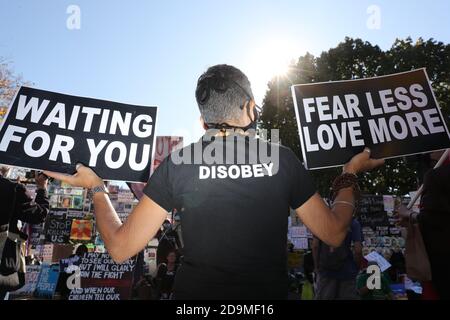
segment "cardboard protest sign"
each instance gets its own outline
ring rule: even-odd
[[[372,78],[343,81],[305,84],[292,86],[292,90],[304,162],[307,169],[317,169],[342,165],[350,160],[352,156],[363,150],[364,146],[371,148],[373,158],[390,158],[450,148],[450,136],[424,68],[413,71]]]
[[[158,136],[156,139],[154,158],[152,168],[150,175],[151,175],[165,158],[174,151],[178,149],[183,148],[183,137],[177,136]],[[144,183],[129,183],[128,185],[130,189],[138,200],[143,196],[143,190],[146,184]]]
[[[35,297],[51,299],[55,292],[59,276],[59,269],[60,271],[59,265],[54,265],[42,264],[40,272],[38,278],[36,287],[34,293]]]
[[[43,169],[66,173],[73,173],[77,162],[82,163],[93,168],[100,177],[106,180],[119,180],[133,182],[146,182],[150,168],[155,136],[155,128],[157,112],[157,107],[145,107],[89,98],[68,95],[25,87],[21,87],[8,110],[5,120],[0,125],[0,163],[34,169]]]
[[[72,222],[72,219],[64,216],[62,217],[57,216],[49,215],[46,220],[45,225],[45,241],[53,243],[68,243],[70,238]]]
[[[134,258],[128,260],[120,264],[115,263],[108,253],[98,253],[90,252],[83,256],[79,265],[81,278],[81,288],[71,290],[69,300],[125,300],[131,298],[132,289],[133,275],[135,268],[136,262]]]

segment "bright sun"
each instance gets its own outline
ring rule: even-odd
[[[249,57],[246,70],[252,85],[255,96],[257,100],[262,98],[267,88],[267,83],[275,77],[282,77],[286,75],[291,62],[300,56],[300,50],[293,41],[289,41],[278,39],[265,42],[259,46],[255,46]]]
[[[273,77],[286,75],[291,58],[290,56],[289,49],[285,48],[281,48],[274,46],[267,49],[266,53],[262,55],[261,68],[265,68],[264,72],[268,75]]]

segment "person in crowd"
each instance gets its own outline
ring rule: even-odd
[[[392,266],[388,269],[388,273],[390,277],[391,281],[396,282],[398,281],[399,275],[404,274],[406,273],[405,258],[400,247],[394,247],[393,253],[392,254],[389,260],[390,265]]]
[[[342,245],[336,248],[328,245],[315,236],[313,243],[313,254],[317,277],[316,292],[316,300],[355,300],[359,299],[356,288],[356,277],[360,269],[362,261],[362,233],[360,223],[355,219],[353,219],[350,228]]]
[[[162,229],[158,232],[157,237],[159,241],[157,249],[157,265],[161,264],[165,259],[167,255],[170,251],[177,250],[180,248],[181,244],[178,234],[173,228],[173,227],[169,220],[166,219],[162,225]]]
[[[303,260],[303,268],[306,280],[310,282],[312,285],[314,282],[314,275],[313,277],[314,269],[314,259],[312,250],[307,250],[304,255]]]
[[[393,300],[393,295],[392,291],[390,287],[390,283],[389,276],[384,273],[386,272],[380,272],[380,288],[368,289],[368,280],[371,274],[367,272],[366,268],[357,276],[357,286],[358,292],[362,300]],[[379,267],[376,261],[369,261],[367,265],[368,267],[373,265]]]
[[[141,275],[141,276],[134,286],[134,295],[135,299],[140,300],[154,300],[154,291],[152,285],[152,280],[150,275]]]
[[[7,239],[15,239],[19,243],[23,243],[27,240],[28,236],[20,230],[23,223],[34,224],[38,224],[43,222],[49,210],[49,201],[47,193],[48,179],[46,175],[38,173],[35,178],[35,182],[37,187],[34,201],[27,191],[24,185],[19,183],[10,181],[7,177],[11,168],[7,166],[0,166],[0,202],[3,206],[0,210],[0,255],[2,262],[9,260],[16,261],[21,258],[16,256],[16,250],[10,246],[6,247]],[[19,271],[16,267],[13,268],[2,263],[0,270],[0,300],[2,300],[8,291],[16,289],[24,284],[24,270]],[[7,279],[11,279],[17,273],[20,279],[16,288],[9,288],[8,283],[13,283]]]
[[[439,168],[431,169],[425,174],[423,186],[423,191],[420,202],[420,212],[416,213],[408,209],[404,206],[398,206],[397,211],[401,223],[404,227],[409,223],[418,223],[420,228],[425,246],[431,266],[432,280],[432,290],[436,291],[440,299],[450,300],[450,245],[450,203],[450,153],[449,156]],[[431,153],[430,157],[436,163],[443,156],[444,151]],[[425,293],[428,284],[423,284]]]
[[[58,280],[56,291],[60,293],[61,295],[61,299],[66,300],[67,300],[70,294],[71,290],[68,288],[67,283],[68,278],[75,272],[71,271],[73,272],[68,272],[65,270],[60,270],[60,274]],[[79,265],[80,264],[80,260],[85,254],[89,252],[88,247],[84,244],[79,244],[75,250],[76,251],[67,258],[71,259],[73,264]]]
[[[174,152],[159,165],[147,183],[143,197],[125,222],[121,222],[110,201],[102,179],[91,169],[81,164],[76,165],[77,174],[71,175],[44,171],[50,176],[72,185],[88,188],[93,198],[97,226],[109,252],[115,261],[120,262],[136,254],[152,239],[165,220],[169,212],[176,208],[180,213],[183,232],[184,254],[183,263],[178,270],[174,286],[174,299],[287,299],[288,288],[286,240],[289,207],[293,208],[304,223],[317,237],[331,246],[339,246],[346,237],[358,196],[357,174],[382,165],[385,161],[372,159],[367,148],[352,158],[343,168],[343,173],[336,178],[332,186],[335,201],[330,210],[317,192],[312,177],[290,149],[261,139],[254,133],[259,115],[248,78],[237,68],[227,65],[216,65],[208,69],[198,80],[195,94],[201,115],[201,123],[206,132],[199,141]],[[272,150],[270,159],[261,154],[261,150]],[[212,150],[217,151],[218,160],[211,159]]]
[[[71,197],[63,197],[61,204],[62,208],[70,208],[71,206],[71,199],[72,201]]]
[[[176,250],[170,250],[167,254],[163,262],[158,265],[156,280],[157,286],[159,290],[161,299],[171,299],[173,291],[173,286],[178,267],[177,260],[177,254]]]

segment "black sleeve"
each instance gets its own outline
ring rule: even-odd
[[[161,264],[160,264],[157,271],[157,275],[156,278],[161,279],[164,277],[167,271],[167,268],[165,264],[163,263]]]
[[[15,217],[23,222],[33,224],[38,224],[43,222],[48,213],[49,207],[49,201],[46,190],[41,189],[37,190],[34,202],[28,194],[27,195],[26,188],[21,184],[16,185],[16,215]]]
[[[172,182],[170,174],[170,169],[169,167],[171,163],[170,156],[167,156],[154,172],[148,181],[146,186],[143,191],[145,195],[146,195],[164,209],[169,212],[173,209],[173,193]]]
[[[290,149],[288,158],[289,160],[288,169],[290,172],[291,183],[290,204],[291,209],[297,209],[307,201],[312,196],[316,193],[316,187],[310,172],[308,172],[300,161]]]

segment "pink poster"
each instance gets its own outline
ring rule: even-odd
[[[154,154],[154,158],[150,174],[151,175],[165,158],[171,153],[175,150],[183,147],[183,137],[175,136],[156,136],[156,145]],[[127,183],[130,189],[138,200],[143,196],[143,190],[146,184],[144,183]]]

